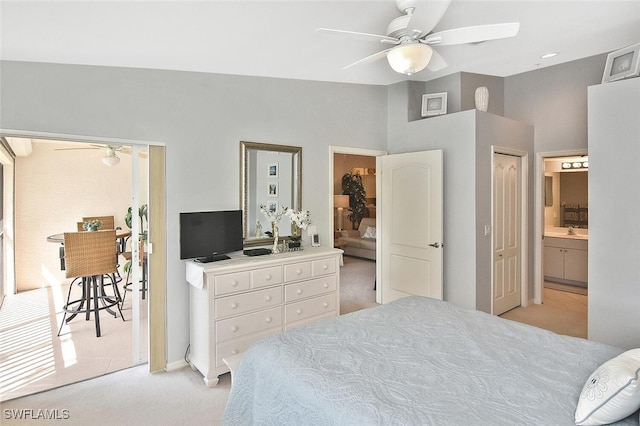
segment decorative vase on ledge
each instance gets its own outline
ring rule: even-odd
[[[279,231],[277,222],[272,222],[272,230],[274,242],[273,241],[272,253],[274,253],[274,254],[279,252],[278,243]]]
[[[475,94],[475,105],[478,110],[486,112],[488,110],[489,94],[487,87],[481,86],[476,89]]]

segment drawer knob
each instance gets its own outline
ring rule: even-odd
[[[238,281],[237,280],[233,280],[231,284],[232,287],[236,287],[238,285]]]
[[[329,288],[329,287],[328,283],[324,283],[323,286],[325,289]]]
[[[268,295],[264,298],[268,301],[271,301],[272,300],[272,296],[270,295]]]
[[[236,332],[238,329],[238,327],[236,326],[232,326],[231,329],[232,332]]]
[[[322,267],[325,271],[326,270],[328,269],[328,265],[327,264],[323,264]]]
[[[297,275],[299,275],[303,272],[299,269],[297,269],[296,272]]]
[[[326,309],[329,305],[327,302],[324,302],[323,305]]]
[[[272,318],[270,317],[268,317],[264,320],[268,323],[271,323],[272,322]]]
[[[231,303],[231,307],[232,309],[236,309],[238,307],[237,303]]]
[[[300,309],[299,309],[295,312],[299,315],[303,314],[302,313],[302,310]]]
[[[303,290],[302,289],[298,289],[297,292],[297,294],[301,295],[303,292]]]
[[[269,274],[267,274],[265,278],[267,281],[271,280],[272,278],[273,277]]]

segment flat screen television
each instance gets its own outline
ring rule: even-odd
[[[205,258],[212,260],[219,260],[229,258],[223,254],[243,250],[243,242],[242,211],[238,210],[226,211],[188,212],[180,213],[180,259]]]

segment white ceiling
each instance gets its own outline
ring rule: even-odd
[[[435,73],[426,70],[409,77],[393,72],[384,60],[343,70],[342,67],[385,48],[376,42],[322,35],[315,32],[316,28],[323,27],[384,34],[388,23],[400,14],[393,0],[321,1],[196,1],[186,0],[164,1],[59,1],[3,0],[0,4],[0,59],[7,60],[149,68],[312,80],[385,85],[409,79],[424,81],[461,71],[501,76],[508,76],[543,67],[615,50],[640,41],[640,0],[504,1],[454,0],[434,31],[467,26],[516,21],[521,23],[519,34],[514,38],[460,46],[442,46],[437,49],[450,66]],[[559,52],[555,58],[543,60],[539,56],[552,51]]]

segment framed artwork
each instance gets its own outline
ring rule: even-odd
[[[640,75],[640,62],[639,58],[640,52],[640,43],[638,43],[610,53],[608,54],[603,76],[602,83],[605,83]]]
[[[422,117],[441,115],[446,114],[447,108],[447,92],[441,92],[443,93],[425,94],[422,97],[422,108],[421,113]]]
[[[268,177],[271,178],[277,178],[279,174],[279,169],[277,161],[276,163],[270,163],[267,165],[268,171]]]
[[[268,183],[267,184],[267,195],[270,197],[278,197],[278,183],[276,182],[270,182]]]
[[[269,201],[267,204],[268,210],[273,213],[275,213],[278,209],[278,202],[276,201]]]

